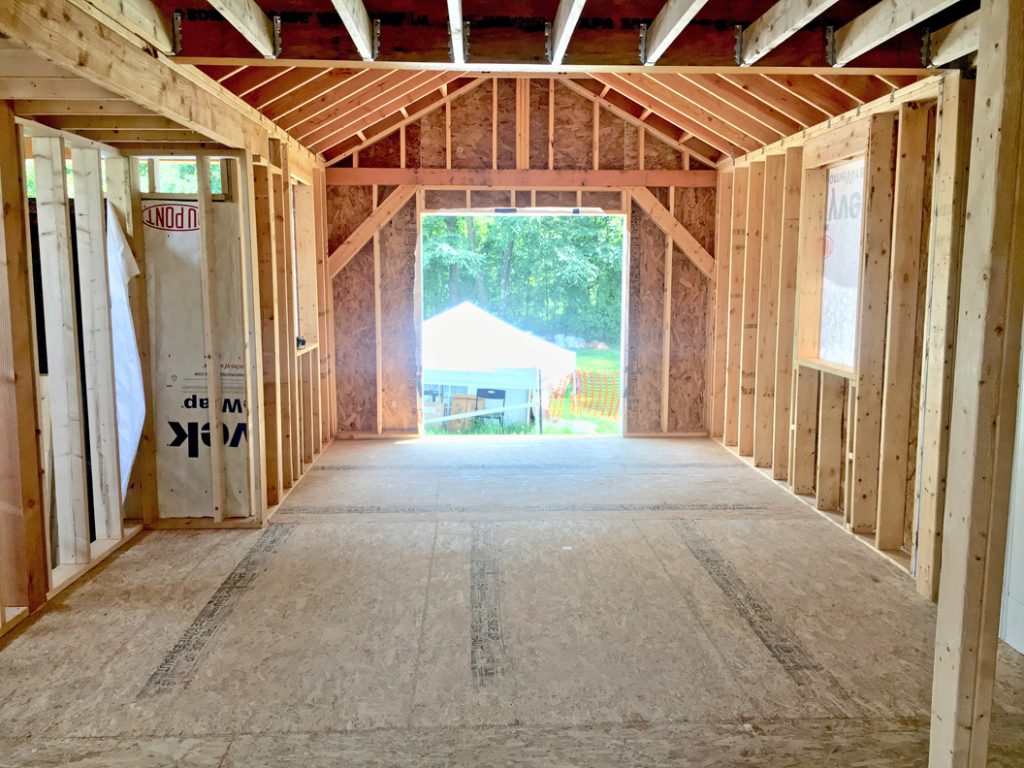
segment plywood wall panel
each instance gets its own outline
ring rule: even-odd
[[[593,167],[593,103],[556,81],[554,92],[555,116],[555,128],[553,140],[554,158],[554,169],[587,169]]]
[[[664,296],[665,236],[639,206],[632,204],[630,224],[630,242],[628,296],[628,353],[626,421],[628,433],[651,433],[661,431],[661,396],[663,349],[662,334]]]
[[[382,377],[381,388],[383,427],[384,432],[415,432],[417,428],[418,394],[418,341],[415,322],[416,219],[415,199],[411,199],[380,232]]]
[[[335,327],[335,338],[337,429],[338,433],[368,433],[376,431],[376,342],[373,256],[372,245],[367,244],[332,281]]]
[[[452,101],[451,108],[452,157],[452,167],[465,169],[490,168],[492,164],[492,107],[493,81],[488,81],[464,95]]]
[[[331,185],[327,188],[327,207],[328,251],[330,252],[337,248],[372,212],[372,186],[339,186]]]

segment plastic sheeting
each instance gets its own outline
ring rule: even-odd
[[[146,409],[140,356],[129,301],[128,284],[140,272],[113,205],[106,203],[106,241],[115,388],[115,399],[122,501],[126,495],[131,472],[141,436]]]

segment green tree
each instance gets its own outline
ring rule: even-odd
[[[622,289],[623,219],[615,216],[531,216],[497,215],[489,216],[426,216],[423,223],[423,263],[424,313],[427,318],[467,299],[518,327],[546,336],[562,333],[617,346],[620,337]]]

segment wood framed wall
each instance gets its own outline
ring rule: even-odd
[[[333,276],[335,358],[347,361],[337,369],[337,431],[340,436],[418,435],[418,301],[416,283],[419,218],[423,213],[489,211],[499,208],[594,208],[627,216],[630,248],[626,302],[628,306],[626,434],[633,435],[707,435],[709,414],[707,393],[714,280],[716,174],[687,151],[592,101],[559,79],[488,77],[436,110],[354,153],[347,167],[327,169],[327,209],[330,237],[329,274]]]
[[[722,439],[832,520],[887,555],[903,569],[917,573],[920,591],[934,595],[941,517],[935,513],[940,461],[949,408],[948,380],[956,297],[950,283],[960,247],[955,230],[954,178],[963,173],[964,110],[970,103],[971,86],[953,72],[896,91],[892,97],[834,120],[721,168],[731,175],[731,209],[718,213],[731,219],[729,272],[728,309],[718,308],[726,327],[715,335],[712,378],[725,382],[725,391],[713,397],[712,413],[721,413]],[[833,366],[816,359],[817,321],[822,307],[809,287],[820,281],[827,168],[857,156],[866,157],[866,172],[856,366]],[[744,390],[742,326],[757,326],[756,386]],[[755,317],[742,311],[750,293],[743,276],[758,273],[760,298],[773,297],[776,306],[761,301]],[[760,250],[760,273],[747,272],[750,247]],[[751,206],[750,177],[762,194]],[[743,396],[755,401],[744,410]],[[750,433],[755,441],[739,441]]]

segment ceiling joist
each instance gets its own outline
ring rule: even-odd
[[[976,11],[935,32],[929,34],[927,42],[928,62],[929,66],[941,67],[970,54],[977,52],[980,42],[980,11]]]
[[[760,17],[741,32],[741,65],[748,66],[756,62],[779,46],[835,4],[838,0],[779,0]]]
[[[255,0],[209,0],[212,7],[216,10],[240,33],[244,36],[264,58],[274,58],[278,54],[273,24]]]
[[[560,66],[566,53],[570,39],[582,12],[586,0],[560,0],[553,24],[550,33],[550,52],[549,63],[553,66]]]
[[[842,66],[860,57],[890,39],[955,4],[958,0],[889,0],[884,0],[860,15],[835,32],[834,41],[834,66]]]
[[[467,56],[465,41],[465,35],[461,0],[447,0],[449,27],[451,62],[457,65],[465,64]]]
[[[646,31],[643,53],[643,64],[650,66],[655,64],[686,27],[706,4],[709,0],[668,0]]]
[[[373,61],[376,57],[376,36],[373,22],[370,19],[362,0],[331,0],[334,6],[356,47],[358,53],[363,61]]]
[[[171,22],[151,0],[89,0],[92,6],[118,21],[126,28],[159,51],[170,54],[174,49],[174,37]]]

